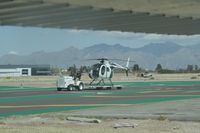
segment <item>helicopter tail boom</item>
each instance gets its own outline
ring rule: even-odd
[[[127,61],[126,66],[123,66],[116,63],[112,63],[112,65],[111,66],[115,68],[118,68],[128,70],[129,68],[130,57],[129,59],[128,57]]]
[[[129,65],[130,59],[129,57],[127,60],[126,68],[128,69]]]

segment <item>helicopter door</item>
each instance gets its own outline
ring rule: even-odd
[[[105,78],[106,76],[106,66],[104,65],[103,64],[100,68],[100,69],[99,73],[100,77]]]
[[[111,73],[111,68],[107,67],[104,65],[102,65],[99,72],[100,77],[105,78],[109,78]]]

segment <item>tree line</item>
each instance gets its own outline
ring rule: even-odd
[[[146,72],[147,71],[154,72],[162,74],[173,73],[200,73],[200,66],[196,65],[194,65],[188,64],[185,68],[177,69],[176,70],[163,68],[161,64],[157,64],[154,70],[147,70],[139,66],[139,64],[134,64],[133,66],[129,68],[129,72],[136,73]],[[56,67],[51,68],[51,72],[53,75],[57,75],[63,73],[69,75],[73,75],[77,73],[77,72],[80,73],[87,73],[91,70],[91,66],[83,66],[77,67],[76,65],[72,65],[65,69],[63,69]],[[114,72],[117,73],[123,73],[126,71],[122,69],[115,69]]]
[[[168,74],[166,73],[199,73],[200,71],[200,67],[197,65],[191,65],[189,64],[185,67],[187,68],[182,68],[174,70],[175,69],[171,69],[163,68],[161,64],[157,64],[154,70],[150,70],[157,73],[165,74],[164,73]],[[138,64],[135,64],[132,69],[133,72],[144,71],[146,71],[141,68],[140,68]]]

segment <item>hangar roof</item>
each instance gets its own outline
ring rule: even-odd
[[[171,34],[178,34],[187,35],[200,34],[200,0],[0,0],[0,25],[30,26],[37,27],[61,28],[76,29],[101,30],[115,31],[138,32],[148,33]]]

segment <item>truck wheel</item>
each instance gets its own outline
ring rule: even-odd
[[[61,91],[63,89],[61,88],[57,88],[57,91]]]
[[[73,90],[73,86],[71,85],[68,86],[68,91],[72,91]]]
[[[78,90],[81,91],[85,88],[84,87],[83,83],[80,83],[78,87]]]

